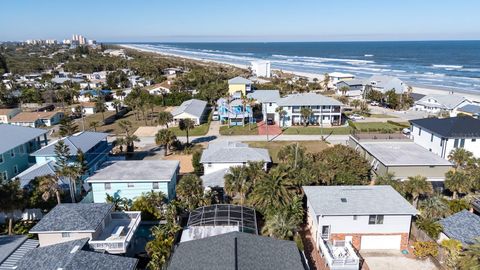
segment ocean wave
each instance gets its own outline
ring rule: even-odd
[[[433,69],[434,68],[438,68],[450,70],[456,70],[461,69],[464,67],[461,65],[446,65],[436,64],[432,64]]]

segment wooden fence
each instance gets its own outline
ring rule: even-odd
[[[437,241],[433,239],[426,233],[422,230],[417,227],[415,223],[412,223],[411,231],[411,235],[415,241],[430,242],[438,243],[437,242]],[[445,249],[438,245],[438,255],[434,257],[430,257],[435,265],[441,269],[447,269],[447,268],[444,263],[448,255]]]

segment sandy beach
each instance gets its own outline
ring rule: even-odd
[[[117,45],[127,49],[129,49],[151,53],[155,53],[166,56],[170,56],[198,61],[206,63],[212,63],[225,65],[238,67],[239,68],[246,69],[249,67],[247,65],[235,64],[207,59],[192,57],[187,57],[180,55],[166,53],[157,51],[152,49],[140,48],[131,45],[121,44]],[[413,91],[415,93],[425,95],[446,95],[451,94],[451,90],[436,88],[428,87],[417,85],[412,85]],[[305,77],[310,79],[317,78],[318,80],[322,80],[324,76],[323,74],[318,74],[305,72],[286,70],[280,70],[284,73],[289,73],[293,74],[297,76]],[[467,91],[455,91],[454,94],[460,95],[476,103],[480,103],[480,93],[474,93]],[[281,71],[276,69],[272,70]]]

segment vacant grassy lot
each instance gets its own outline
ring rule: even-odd
[[[346,127],[325,128],[315,127],[292,127],[286,128],[283,132],[283,134],[290,135],[341,135],[350,134],[352,129],[352,128],[348,126]]]
[[[195,128],[190,130],[189,131],[189,136],[202,136],[207,134],[209,129],[210,123],[205,123],[198,126],[195,126]],[[175,134],[177,136],[186,136],[186,131],[183,131],[178,128],[180,127],[172,127],[168,129],[172,130]]]
[[[300,147],[301,146],[305,147],[307,152],[316,153],[321,151],[331,146],[327,142],[319,141],[272,141],[268,142],[264,141],[257,141],[253,142],[246,142],[249,146],[253,147],[264,148],[268,149],[270,155],[272,159],[273,163],[278,163],[279,161],[277,157],[278,152],[284,145],[294,144],[298,143]]]
[[[220,127],[220,134],[223,135],[229,136],[230,135],[257,135],[258,131],[257,126],[252,124],[251,126],[247,124],[244,126],[234,126],[230,127],[225,125]]]
[[[404,128],[409,126],[408,123],[392,122],[354,122],[353,124],[355,128],[359,131],[366,132],[390,132],[399,131]]]

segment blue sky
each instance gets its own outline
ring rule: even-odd
[[[335,40],[419,40],[480,39],[480,1],[476,0],[292,0],[169,0],[85,0],[79,1],[61,0],[3,0],[0,21],[0,40],[16,40],[53,38],[58,39],[70,38],[73,33],[82,34],[88,38],[104,41],[312,41]]]

